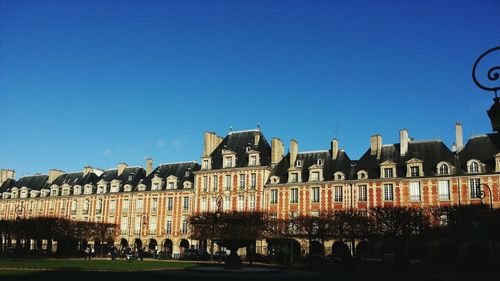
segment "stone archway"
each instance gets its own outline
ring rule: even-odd
[[[332,248],[332,255],[337,258],[344,259],[350,257],[351,257],[350,249],[349,248],[344,242],[340,241],[337,241],[333,243]]]
[[[173,244],[172,240],[168,239],[166,239],[163,244],[165,255],[166,258],[171,258],[172,256],[173,248]]]
[[[158,244],[156,240],[154,239],[150,239],[148,246],[149,251],[152,253],[156,253],[158,250]]]
[[[120,241],[120,247],[123,249],[127,248],[129,245],[128,241],[124,238],[123,237]]]
[[[184,253],[184,251],[188,250],[190,245],[188,240],[184,239],[182,239],[179,244],[179,245],[181,249],[181,253]]]
[[[139,239],[135,239],[134,242],[134,250],[138,251],[136,250],[142,249],[142,241]]]
[[[324,248],[320,241],[312,241],[309,248],[310,252],[309,255],[312,257],[323,257],[324,252]]]

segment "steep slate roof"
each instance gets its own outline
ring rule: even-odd
[[[309,179],[309,167],[310,167],[316,164],[318,159],[323,159],[323,177],[325,181],[329,181],[333,180],[334,173],[339,171],[345,174],[346,178],[349,176],[351,167],[351,161],[346,153],[342,150],[338,152],[336,160],[332,160],[331,151],[326,151],[308,152],[298,153],[296,160],[302,160],[302,165],[301,170],[302,182],[307,182]],[[290,167],[290,154],[288,153],[275,167],[272,172],[272,176],[276,176],[280,177],[280,183],[286,183],[288,180],[288,170]]]
[[[486,172],[495,172],[495,155],[500,152],[500,133],[493,133],[491,134],[483,135],[479,136],[471,137],[463,149],[459,153],[459,157],[461,165],[461,170],[466,172],[466,165],[469,160],[474,159],[478,160],[486,165]]]
[[[94,184],[94,185],[98,182],[99,178],[95,173],[91,172],[84,176],[84,172],[77,172],[73,173],[66,173],[61,175],[54,180],[52,184],[57,184],[55,185],[62,186],[63,184],[67,184],[71,186],[78,185],[83,186],[87,184]]]
[[[182,189],[185,181],[189,181],[194,184],[194,176],[193,172],[200,170],[200,166],[198,163],[191,161],[193,162],[171,163],[163,164],[159,166],[154,170],[146,177],[142,183],[146,185],[146,190],[151,190],[151,182],[156,174],[164,180],[172,175],[177,177],[180,183],[177,185],[178,189]]]
[[[382,146],[381,155],[380,159],[376,159],[376,155],[370,155],[370,149],[356,162],[355,169],[356,173],[361,170],[365,170],[368,174],[368,178],[380,178],[380,164],[386,161],[390,161],[396,163],[396,170],[398,178],[406,176],[406,162],[414,158],[418,159],[423,161],[424,176],[432,176],[436,175],[436,167],[439,162],[446,161],[453,165],[455,164],[455,160],[454,155],[443,142],[432,140],[430,141],[410,141],[408,144],[408,151],[405,156],[400,156],[400,144],[391,144]],[[352,180],[356,178],[356,174],[354,172]]]
[[[236,167],[244,167],[248,166],[248,156],[246,151],[246,147],[250,146],[252,150],[260,152],[260,162],[261,166],[269,166],[270,162],[271,148],[264,136],[259,130],[232,132],[227,135],[216,149],[211,153],[212,167],[214,169],[222,169],[222,149],[230,150],[236,153]],[[257,145],[254,144],[255,140],[254,139],[256,134],[260,134],[260,138]]]
[[[6,192],[11,189],[10,188],[15,186],[16,182],[16,180],[11,178],[8,178],[7,180],[0,185],[0,194],[4,192]]]
[[[20,188],[24,187],[24,186],[31,190],[39,190],[50,187],[49,186],[48,182],[48,175],[35,175],[31,176],[26,176],[19,179],[11,188],[15,186],[15,187]]]
[[[146,174],[144,169],[140,167],[126,167],[122,173],[118,176],[118,169],[112,169],[104,171],[102,175],[100,176],[99,180],[103,180],[107,182],[110,182],[115,179],[120,180],[122,185],[129,184],[135,188],[141,181],[145,179],[145,174]]]

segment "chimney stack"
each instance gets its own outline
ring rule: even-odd
[[[274,166],[278,164],[283,158],[284,154],[284,146],[283,142],[279,139],[278,138],[274,138],[272,139],[271,148],[271,165]]]
[[[14,179],[15,175],[15,171],[14,170],[6,169],[1,169],[0,172],[0,185],[8,179]]]
[[[119,163],[118,166],[118,171],[117,176],[120,176],[127,167],[128,165],[125,163]]]
[[[381,155],[382,143],[382,136],[378,134],[376,135],[371,136],[370,141],[370,147],[371,155],[376,155],[377,159],[380,159]]]
[[[409,142],[410,140],[407,129],[402,129],[400,132],[400,154],[401,156],[405,156],[407,154],[408,150]]]
[[[290,167],[294,167],[297,158],[298,150],[298,143],[296,140],[292,139],[290,142]]]
[[[203,157],[207,157],[211,155],[211,154],[220,143],[222,142],[223,138],[216,135],[215,133],[211,132],[205,132],[204,135],[204,144]]]
[[[260,139],[260,132],[255,132],[254,135],[254,144],[256,147],[259,143]]]
[[[459,152],[463,149],[463,141],[462,124],[458,122],[457,122],[455,126],[456,132],[456,151]]]
[[[337,139],[333,139],[331,142],[331,146],[332,160],[336,160],[338,155],[339,150],[338,147],[338,141]]]
[[[48,173],[49,178],[48,179],[48,183],[51,184],[53,183],[55,179],[64,173],[64,171],[55,169],[50,169]]]
[[[146,176],[148,176],[153,170],[153,159],[151,158],[147,158],[146,161]]]

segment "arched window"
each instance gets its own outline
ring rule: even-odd
[[[439,174],[444,175],[449,174],[449,168],[447,164],[442,164],[439,169]]]
[[[478,173],[479,171],[479,166],[477,162],[475,161],[474,161],[469,164],[469,172],[472,173]]]

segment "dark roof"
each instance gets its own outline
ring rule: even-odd
[[[0,186],[0,193],[5,192],[7,192],[10,188],[15,186],[16,182],[16,180],[11,178],[8,178],[7,180],[3,182]]]
[[[120,181],[122,185],[129,184],[136,187],[141,180],[144,180],[146,174],[144,169],[140,167],[126,167],[123,172],[118,176],[118,169],[113,169],[107,170],[101,175],[99,180],[103,180],[107,182],[111,182],[112,180],[116,179]]]
[[[390,161],[396,163],[397,176],[402,177],[406,176],[406,162],[414,158],[423,161],[424,176],[432,176],[436,175],[436,167],[439,162],[446,161],[454,165],[455,161],[454,155],[442,141],[410,141],[408,145],[408,151],[405,156],[400,156],[400,143],[395,144],[383,145],[380,159],[377,159],[376,155],[370,155],[370,149],[356,162],[355,169],[356,173],[361,170],[365,170],[368,174],[368,178],[380,178],[380,164],[386,161]],[[353,179],[356,179],[356,174],[353,174]]]
[[[253,150],[260,152],[260,162],[261,166],[270,166],[271,147],[261,132],[257,130],[248,131],[232,132],[225,137],[221,143],[211,154],[212,166],[213,169],[218,169],[222,168],[222,153],[223,149],[232,151],[236,153],[236,167],[244,167],[248,166],[248,155],[246,151],[246,147],[250,147]],[[259,142],[255,145],[255,135],[260,134]]]
[[[184,162],[180,163],[163,164],[159,166],[154,170],[145,178],[143,182],[146,186],[146,190],[151,190],[151,180],[157,175],[166,181],[166,178],[172,175],[177,177],[179,181],[178,189],[182,189],[185,181],[191,181],[194,185],[194,176],[193,172],[200,170],[200,165],[195,162]]]
[[[481,163],[486,164],[486,172],[495,172],[495,155],[500,152],[500,133],[494,133],[480,136],[471,137],[463,149],[459,153],[459,157],[461,165],[462,170],[466,172],[466,165],[469,160],[474,159],[479,160]]]
[[[309,179],[309,167],[310,167],[316,164],[318,159],[323,159],[323,177],[325,181],[329,181],[333,180],[334,173],[339,171],[344,173],[347,178],[349,176],[351,167],[351,161],[348,156],[344,151],[339,151],[336,160],[332,160],[331,151],[321,151],[317,152],[308,152],[298,153],[296,160],[301,160],[302,162],[301,172],[302,182],[307,182]],[[290,167],[290,154],[288,153],[276,166],[273,170],[272,175],[280,176],[280,182],[284,183],[288,181],[288,170]]]
[[[62,186],[63,184],[67,184],[71,186],[77,185],[81,185],[82,186],[88,184],[96,184],[99,179],[99,178],[94,172],[88,173],[84,176],[84,172],[76,172],[74,173],[66,173],[61,175],[54,180],[52,184],[57,184],[55,185]]]
[[[49,185],[47,181],[48,181],[48,175],[34,175],[32,176],[26,176],[21,178],[15,183],[15,187],[19,188],[26,187],[31,190],[40,190],[46,188],[48,188]]]

